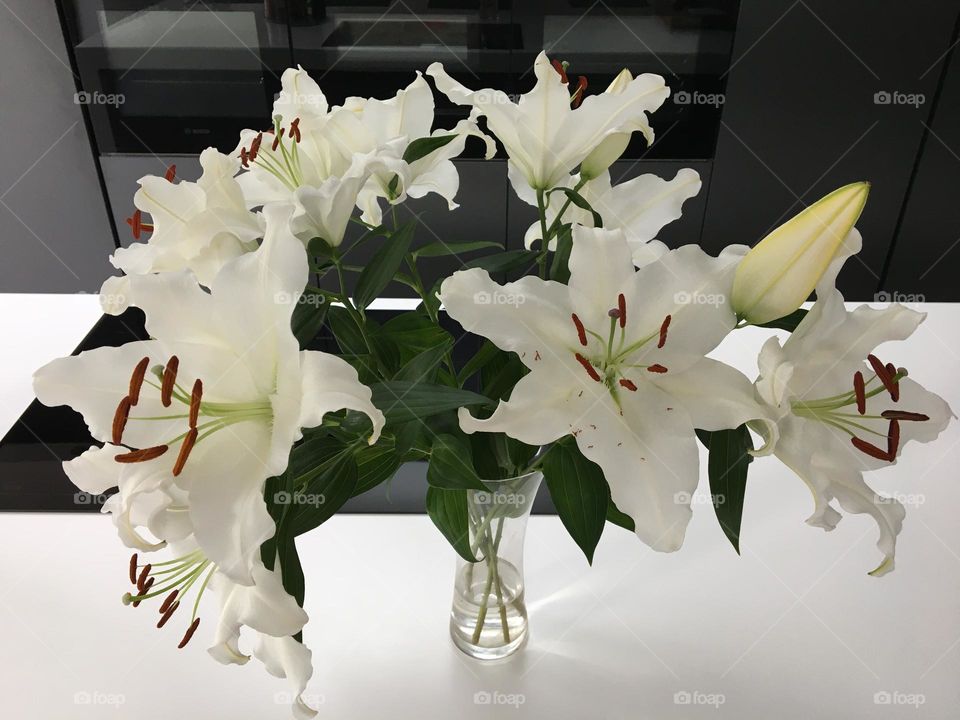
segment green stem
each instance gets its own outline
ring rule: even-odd
[[[546,279],[546,261],[548,252],[549,238],[549,234],[546,222],[546,207],[544,190],[538,188],[536,192],[537,204],[541,229],[541,246],[539,254],[536,261],[539,269],[539,274],[541,278]]]

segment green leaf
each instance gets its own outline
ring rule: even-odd
[[[453,341],[445,339],[440,343],[419,353],[408,361],[394,376],[394,380],[403,380],[415,382],[427,381],[432,382],[436,380],[437,370],[442,363],[446,354],[452,349]]]
[[[388,424],[400,423],[416,419],[420,419],[465,406],[489,404],[490,400],[482,395],[452,387],[427,383],[419,383],[403,380],[395,380],[372,385],[373,402],[384,414]]]
[[[517,354],[513,353],[502,353],[481,369],[481,379],[483,394],[492,399],[498,400],[507,398],[519,380],[526,375],[529,371]]]
[[[295,542],[294,536],[285,532],[279,535],[277,542],[277,555],[280,565],[282,584],[287,593],[296,599],[298,605],[303,606],[305,597],[305,579]]]
[[[568,532],[584,553],[589,563],[592,564],[594,552],[604,529],[610,497],[609,487],[599,466],[584,457],[574,445],[556,444],[548,451],[543,463],[543,473],[554,504],[560,518]]]
[[[425,350],[434,348],[445,343],[453,343],[452,336],[434,323],[425,313],[414,311],[406,311],[386,322],[377,333],[378,341],[390,344],[400,363],[407,363],[414,357]]]
[[[323,326],[328,308],[325,295],[308,289],[304,291],[293,311],[291,321],[291,329],[298,341],[301,349],[305,348],[316,336]]]
[[[364,356],[370,354],[359,328],[350,313],[344,307],[330,306],[328,313],[328,317],[330,328],[344,356]]]
[[[354,300],[359,309],[366,308],[383,290],[395,276],[409,250],[416,221],[410,220],[389,236],[365,266],[358,278],[354,295]]]
[[[635,524],[632,518],[628,515],[619,510],[611,498],[607,506],[606,517],[607,522],[614,524],[631,532],[635,532]]]
[[[361,382],[366,383],[372,382],[377,375],[376,369],[376,359],[372,356],[352,315],[343,307],[331,306],[328,311],[327,322],[342,352],[343,358],[352,364],[358,370]],[[367,331],[375,336],[380,327],[368,317],[365,321]]]
[[[802,308],[798,308],[797,310],[785,316],[757,326],[758,327],[787,330],[793,332],[806,315],[808,311]]]
[[[482,268],[491,273],[506,272],[520,268],[528,268],[534,266],[536,259],[536,254],[525,250],[512,250],[501,253],[487,255],[469,260],[464,263],[464,268]]]
[[[498,347],[488,340],[484,340],[477,352],[464,364],[457,377],[458,384],[462,385],[470,378],[479,371],[499,354],[503,352]]]
[[[716,516],[724,533],[730,541],[736,551],[740,553],[740,532],[749,462],[754,458],[747,452],[752,449],[752,440],[746,426],[742,425],[736,429],[713,431],[696,430],[697,436],[708,451],[708,474],[712,499]]]
[[[550,191],[551,194],[555,192],[563,192],[571,202],[578,207],[592,214],[594,226],[598,228],[603,228],[602,218],[580,194],[571,188],[559,187]]]
[[[276,488],[277,492],[285,490],[289,492],[306,486],[314,476],[320,467],[324,466],[346,451],[348,447],[343,441],[327,434],[316,434],[306,439],[294,447],[290,455],[287,469],[284,475],[289,481],[281,487]]]
[[[570,276],[569,267],[569,259],[572,248],[572,231],[570,225],[562,225],[556,237],[557,243],[556,249],[553,254],[548,279],[566,284],[569,280]]]
[[[496,248],[503,249],[503,244],[492,241],[481,241],[454,243],[446,243],[437,241],[423,246],[413,251],[412,255],[414,259],[421,257],[438,257],[450,255],[459,255],[486,248]]]
[[[457,134],[449,134],[447,135],[437,135],[418,138],[409,143],[403,154],[403,161],[410,164],[432,153],[448,144],[457,137]]]
[[[442,434],[434,438],[427,473],[428,483],[434,487],[450,489],[471,489],[484,491],[488,490],[478,476],[473,467],[471,449],[467,440],[450,434]]]
[[[299,535],[315,528],[333,516],[354,493],[358,480],[357,464],[352,452],[347,451],[337,456],[333,462],[329,462],[316,469],[305,486],[291,495],[287,500],[292,506],[289,522],[291,535]]]
[[[468,499],[466,490],[440,488],[430,486],[427,491],[426,498],[427,512],[434,524],[447,539],[456,552],[468,562],[478,562],[476,558],[471,551],[469,540]]]
[[[379,444],[359,450],[355,456],[358,474],[356,487],[353,492],[354,496],[364,493],[392,477],[400,467],[401,463],[394,448],[380,446]]]

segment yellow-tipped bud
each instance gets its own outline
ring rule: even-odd
[[[856,182],[839,188],[808,207],[770,233],[748,252],[737,269],[732,290],[732,305],[738,316],[753,324],[762,324],[785,316],[796,310],[808,298],[860,216],[869,194],[870,183]]]

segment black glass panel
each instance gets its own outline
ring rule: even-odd
[[[193,153],[213,144],[226,151],[236,146],[238,131],[244,127],[259,127],[266,124],[282,71],[290,62],[289,38],[283,0],[241,2],[166,0],[155,2],[124,0],[62,0],[67,28],[83,86],[79,101],[87,103],[100,152],[155,153]]]

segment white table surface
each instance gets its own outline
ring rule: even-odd
[[[478,664],[456,651],[446,635],[454,561],[452,552],[425,516],[338,516],[298,542],[307,577],[308,643],[313,648],[316,672],[308,692],[325,718],[738,718],[960,718],[960,425],[954,423],[934,446],[909,446],[899,464],[870,479],[876,489],[913,495],[899,543],[896,571],[878,580],[864,574],[877,563],[876,526],[866,516],[847,516],[831,534],[802,523],[812,509],[807,489],[773,459],[759,459],[752,467],[742,530],[743,555],[737,558],[717,526],[705,495],[700,496],[683,550],[673,555],[655,554],[626,532],[608,526],[591,569],[555,517],[532,517],[527,537],[526,572],[532,641],[517,657],[497,665]],[[0,715],[9,718],[286,718],[284,682],[271,678],[253,661],[243,668],[220,666],[202,652],[214,619],[213,602],[192,645],[178,652],[180,625],[156,631],[154,609],[122,607],[128,551],[121,546],[108,519],[97,515],[0,514]],[[0,337],[4,338],[0,385],[3,428],[12,423],[30,396],[30,369],[72,348],[98,315],[95,297],[0,295]],[[927,305],[930,316],[911,341],[881,354],[960,408],[960,305]],[[752,330],[738,331],[715,355],[755,375],[755,353],[764,334]]]

